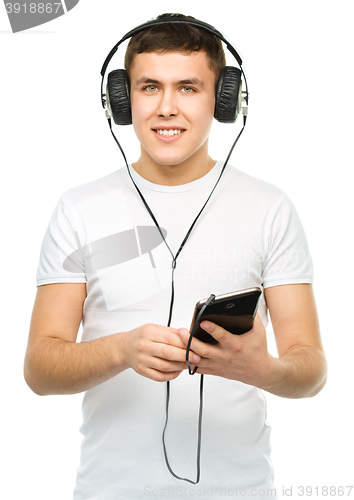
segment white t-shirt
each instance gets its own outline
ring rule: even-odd
[[[266,402],[262,391],[252,386],[219,377],[205,376],[200,483],[196,485],[177,480],[169,473],[164,460],[162,434],[165,421],[166,384],[152,381],[129,369],[85,393],[83,402],[82,451],[73,500],[140,500],[150,497],[223,497],[226,492],[246,490],[252,498],[275,498],[274,491],[267,496],[266,491],[273,488],[273,469],[270,457],[270,429],[267,419]],[[43,242],[37,278],[38,286],[50,283],[86,283],[87,295],[84,306],[82,342],[128,330],[147,323],[167,325],[171,291],[172,257],[124,168],[96,181],[75,188],[65,193],[56,207]],[[216,295],[257,286],[263,288],[285,284],[313,282],[313,270],[305,235],[297,214],[288,197],[277,187],[243,173],[229,165],[178,258],[175,273],[175,298],[171,326],[189,328],[195,304],[212,293]],[[208,197],[221,171],[222,163],[218,161],[214,168],[202,178],[182,186],[163,186],[150,183],[131,169],[132,174],[164,233],[171,250],[175,254],[190,226]],[[171,467],[177,475],[195,480],[200,375],[189,376],[186,370],[171,385],[170,417],[166,435],[167,450]],[[266,303],[262,295],[259,312],[264,324],[268,322]]]

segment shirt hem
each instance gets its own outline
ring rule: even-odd
[[[37,287],[40,286],[48,284],[63,283],[85,283],[87,282],[86,278],[77,278],[57,277],[54,278],[40,279],[36,281],[37,285]]]
[[[304,276],[302,277],[293,277],[278,279],[268,280],[264,282],[263,283],[263,288],[265,288],[282,285],[291,284],[311,284],[315,281],[313,276]]]

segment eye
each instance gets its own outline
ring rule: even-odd
[[[191,93],[195,90],[193,88],[186,86],[182,88],[182,91],[185,93]]]
[[[144,90],[147,90],[149,92],[153,92],[157,91],[157,87],[154,85],[149,85],[145,87],[144,86]]]

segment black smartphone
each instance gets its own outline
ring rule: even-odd
[[[262,292],[260,288],[256,287],[248,289],[216,296],[212,302],[206,307],[196,326],[194,337],[206,343],[215,344],[219,344],[213,337],[200,327],[199,322],[207,320],[216,324],[233,334],[239,335],[251,330],[258,307]],[[195,321],[202,307],[208,299],[203,299],[196,304],[190,331],[191,331]]]

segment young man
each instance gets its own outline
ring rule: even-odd
[[[178,257],[175,273],[175,297],[171,327],[166,327],[170,304],[171,255],[124,168],[100,180],[70,190],[61,197],[45,236],[38,273],[38,287],[25,362],[26,383],[38,394],[70,394],[84,391],[82,457],[73,499],[107,500],[183,494],[191,496],[225,496],[225,491],[238,489],[255,498],[275,498],[265,400],[261,389],[288,398],[311,397],[321,390],[326,380],[326,362],[322,347],[312,287],[312,266],[303,230],[293,206],[281,190],[228,166],[209,202]],[[126,68],[129,79],[133,127],[142,147],[140,157],[129,169],[156,218],[174,255],[217,181],[222,165],[208,155],[208,139],[214,115],[216,83],[225,62],[220,40],[204,30],[187,25],[164,24],[133,36],[126,52]],[[189,377],[185,360],[189,326],[195,303],[202,298],[256,286],[263,287],[264,292],[252,331],[238,337],[211,323],[203,322],[201,326],[220,343],[212,346],[193,339],[189,360],[205,378],[201,482],[195,486],[179,481],[170,474],[165,464],[161,436],[165,421],[166,381],[172,381],[166,444],[171,467],[181,478],[194,476],[199,396],[199,376]],[[266,341],[267,308],[269,308],[280,358],[269,355]],[[81,320],[83,324],[82,343],[75,343]]]

